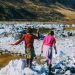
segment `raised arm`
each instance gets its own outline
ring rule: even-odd
[[[34,39],[39,39],[40,38],[39,29],[37,31],[37,35],[34,35]]]

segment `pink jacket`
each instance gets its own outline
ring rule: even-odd
[[[49,36],[45,36],[44,39],[43,44],[46,45],[47,45],[52,47],[55,42],[56,44],[56,41],[54,37],[55,36],[47,35]]]

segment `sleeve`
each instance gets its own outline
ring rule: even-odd
[[[56,39],[54,37],[54,43],[56,43]]]
[[[25,36],[23,35],[21,39],[16,42],[15,45],[17,45],[21,42],[23,41]]]

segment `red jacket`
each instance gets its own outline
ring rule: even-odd
[[[34,39],[38,39],[38,37],[32,34],[27,33],[29,34],[24,34],[21,39],[16,42],[15,45],[17,45],[22,41],[26,42],[25,43],[25,48],[35,48],[33,47]]]

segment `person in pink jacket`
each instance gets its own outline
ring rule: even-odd
[[[49,67],[49,72],[51,70],[52,62],[52,48],[53,46],[55,50],[55,54],[57,54],[57,51],[55,43],[56,43],[56,40],[54,36],[54,31],[50,31],[46,37],[45,35],[43,42],[41,50],[41,54],[42,52],[44,56],[47,60],[47,64]]]

